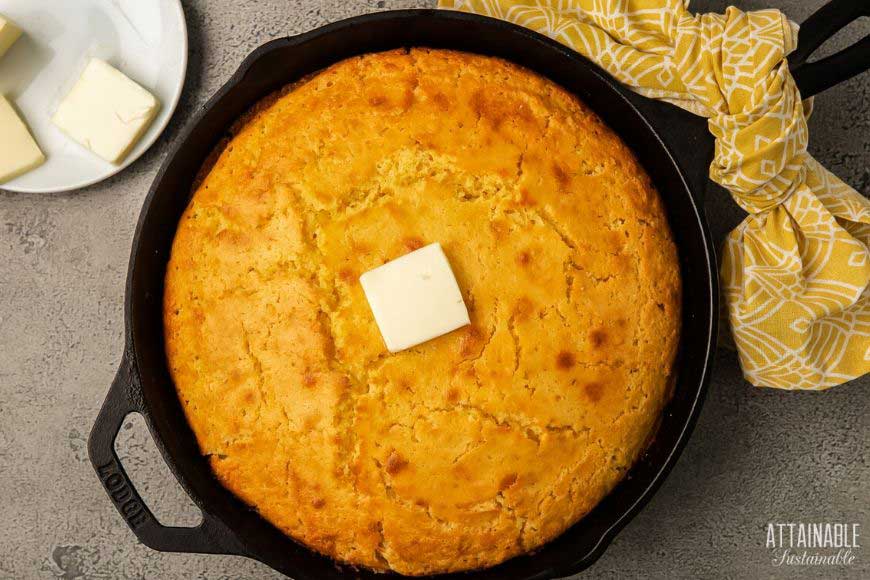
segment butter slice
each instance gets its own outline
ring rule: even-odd
[[[51,121],[77,142],[111,163],[120,164],[152,122],[160,105],[153,95],[106,62],[98,59],[91,59],[81,77],[71,91],[61,103]]]
[[[433,243],[360,275],[360,282],[389,352],[397,352],[438,337],[470,323],[469,315],[460,290],[449,263],[439,243]]]
[[[0,59],[21,35],[21,29],[17,27],[14,23],[7,19],[0,13]]]
[[[10,103],[0,94],[0,184],[8,181],[39,166],[45,161],[45,157],[30,133],[27,127]]]

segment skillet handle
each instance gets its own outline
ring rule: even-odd
[[[870,35],[838,53],[811,63],[806,62],[810,56],[828,39],[853,21],[863,16],[870,16],[870,0],[831,0],[808,18],[800,27],[797,49],[789,56],[793,76],[803,98],[810,97],[849,79],[858,74],[870,69]]]
[[[119,369],[89,437],[88,448],[90,459],[104,488],[117,509],[138,539],[147,546],[158,551],[245,555],[245,551],[230,531],[218,520],[207,512],[202,511],[203,519],[199,526],[191,528],[163,526],[143,501],[122,465],[115,449],[115,439],[128,413],[143,411],[143,399],[137,373],[131,361],[133,355],[125,352]]]

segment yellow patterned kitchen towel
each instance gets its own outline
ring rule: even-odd
[[[750,214],[727,238],[722,253],[721,275],[731,328],[745,378],[755,385],[788,389],[822,390],[858,377],[870,371],[870,202],[807,155],[809,101],[803,102],[784,58],[796,47],[797,27],[777,10],[742,11],[731,6],[724,14],[690,14],[687,0],[440,0],[439,7],[468,11],[503,19],[538,31],[582,53],[628,87],[645,96],[665,100],[707,118],[716,143],[709,177],[729,190],[737,203]]]

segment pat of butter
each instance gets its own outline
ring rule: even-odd
[[[4,17],[0,13],[0,58],[2,58],[5,53],[15,42],[21,36],[21,29],[17,27],[14,23]]]
[[[433,339],[470,323],[469,315],[456,280],[440,244],[434,243],[407,254],[361,275],[360,282],[389,352],[397,352]]]
[[[153,120],[160,105],[153,95],[104,61],[97,59],[91,59],[81,77],[71,91],[61,103],[51,121],[73,139],[109,162],[119,165]]]
[[[0,94],[0,183],[8,181],[39,166],[45,161],[45,157],[31,135],[27,127],[10,103]]]

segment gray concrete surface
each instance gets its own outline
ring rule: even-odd
[[[141,202],[166,152],[195,109],[224,82],[249,50],[272,38],[303,31],[343,17],[376,9],[430,5],[430,1],[185,0],[191,47],[190,71],[180,108],[161,141],[127,171],[100,185],[67,194],[26,195],[0,192],[0,579],[226,578],[245,579],[278,577],[265,566],[241,558],[157,553],[139,545],[106,498],[86,458],[85,439],[119,361],[122,343],[122,304],[129,247]],[[654,577],[659,578],[870,577],[870,467],[868,463],[868,377],[824,393],[792,393],[755,389],[743,381],[733,353],[722,352],[700,422],[676,469],[647,508],[619,536],[601,560],[585,576],[592,578]],[[835,88],[819,98],[811,126],[811,150],[824,164],[868,195],[870,189],[870,74]],[[776,568],[764,546],[766,522],[839,521],[862,523],[864,544],[851,567],[816,569]],[[130,421],[119,445],[148,502],[165,523],[191,524],[197,514],[172,480],[138,421]],[[779,7],[799,22],[822,3],[818,0],[736,0],[742,8]],[[727,198],[712,196],[707,209],[713,229],[721,237],[742,215]],[[854,41],[870,29],[868,22],[850,26],[845,36]],[[725,0],[694,2],[695,10],[723,9]]]

